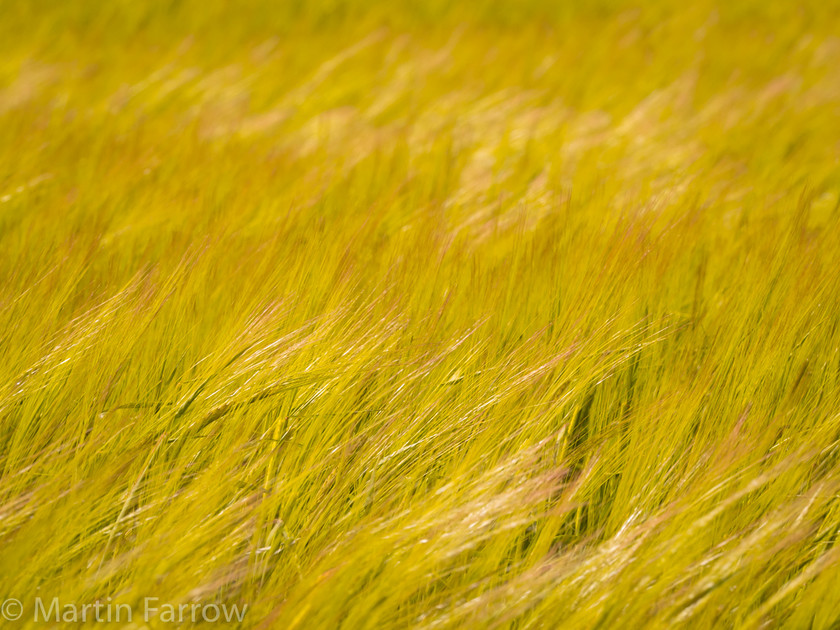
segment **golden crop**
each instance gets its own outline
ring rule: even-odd
[[[133,613],[112,626],[159,628],[215,624],[205,619],[164,617],[165,606],[246,605],[241,627],[309,630],[403,628],[837,628],[840,616],[840,9],[833,0],[568,1],[316,0],[0,0],[0,597],[20,601],[21,615],[5,607],[3,627],[100,627],[90,607],[85,621],[70,614],[100,601]],[[61,617],[38,617],[55,597]]]

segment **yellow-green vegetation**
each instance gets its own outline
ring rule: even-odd
[[[9,0],[0,4],[0,596],[21,601],[21,616],[3,627],[99,627],[92,614],[72,622],[73,608],[98,601],[126,604],[119,627],[189,627],[205,620],[164,618],[163,604],[247,604],[243,628],[836,628],[840,622],[840,167],[840,11],[832,1],[554,2],[303,0],[298,2]],[[38,599],[61,601],[61,619],[36,619]],[[158,610],[146,621],[147,597]]]

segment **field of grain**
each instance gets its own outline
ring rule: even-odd
[[[3,628],[230,627],[292,630],[435,629],[840,628],[840,8],[834,0],[647,1],[444,0],[0,0],[0,610]]]

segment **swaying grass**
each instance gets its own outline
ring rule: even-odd
[[[36,598],[76,607],[98,601],[131,606],[133,628],[190,627],[194,620],[143,619],[145,603],[248,605],[242,628],[836,628],[840,622],[840,60],[840,14],[833,2],[648,2],[641,9],[622,2],[372,2],[349,0],[291,2],[14,0],[0,3],[0,594],[22,602],[21,618],[3,627],[99,627],[92,614],[77,623],[36,620]]]

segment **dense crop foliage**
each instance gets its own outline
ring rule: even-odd
[[[840,14],[832,1],[662,2],[440,1],[6,0],[0,10],[0,596],[20,600],[23,614],[8,627],[38,627],[36,597],[76,606],[101,600],[128,604],[135,628],[192,626],[144,614],[145,604],[246,604],[242,628],[835,628],[840,622]]]

